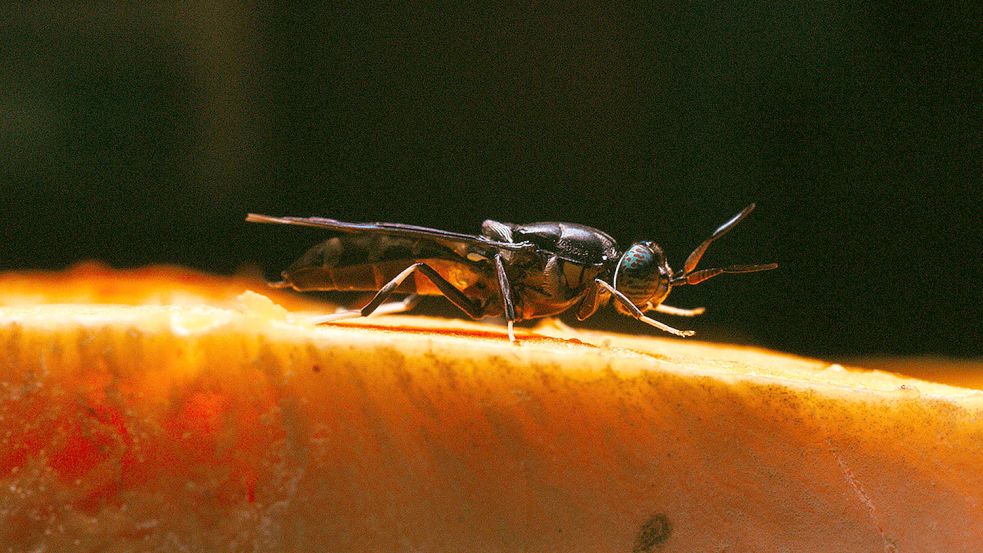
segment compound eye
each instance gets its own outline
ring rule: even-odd
[[[663,278],[662,268],[665,264],[664,254],[657,246],[653,249],[648,243],[635,243],[621,256],[615,275],[614,287],[637,305],[644,305],[663,290],[667,290],[666,282]]]

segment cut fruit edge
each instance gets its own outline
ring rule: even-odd
[[[627,376],[643,371],[662,371],[685,376],[702,376],[732,383],[742,382],[771,383],[791,388],[817,390],[834,396],[860,399],[900,397],[950,401],[962,408],[983,411],[983,391],[908,377],[881,370],[874,370],[771,351],[758,347],[574,329],[548,320],[531,330],[517,329],[518,344],[510,344],[505,326],[455,319],[405,315],[393,315],[342,321],[325,326],[310,323],[324,312],[287,310],[264,295],[249,290],[238,297],[236,308],[199,305],[48,304],[0,307],[0,327],[33,328],[55,333],[73,328],[131,327],[145,334],[172,335],[179,339],[194,339],[214,332],[260,334],[289,343],[308,340],[325,346],[361,344],[369,348],[390,345],[396,340],[405,355],[422,354],[435,348],[446,349],[451,356],[456,351],[473,356],[480,350],[486,355],[504,355],[534,363],[545,356],[569,357],[574,370],[611,370]]]
[[[456,349],[481,348],[511,356],[527,356],[531,362],[541,355],[578,356],[578,365],[630,373],[645,370],[660,370],[734,381],[772,382],[799,389],[821,389],[837,395],[868,397],[872,394],[956,401],[962,408],[983,409],[983,362],[903,359],[874,359],[870,369],[862,358],[836,363],[750,346],[707,342],[650,335],[630,335],[572,328],[554,319],[545,319],[531,330],[517,329],[518,345],[509,344],[505,325],[413,315],[394,315],[355,319],[317,326],[310,321],[337,307],[307,296],[267,288],[255,271],[231,277],[216,276],[176,266],[154,266],[119,270],[89,261],[60,272],[33,271],[0,273],[0,325],[65,326],[135,325],[145,332],[161,332],[186,337],[217,330],[228,331],[271,332],[288,341],[308,338],[324,343],[394,339],[393,335],[411,333],[415,339],[401,342],[400,347],[423,351],[436,344]],[[579,360],[586,357],[597,361],[583,365]],[[903,373],[926,377],[932,380],[899,375]]]

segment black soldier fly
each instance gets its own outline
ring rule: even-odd
[[[361,309],[332,314],[319,319],[319,323],[369,315],[375,312],[397,312],[412,309],[420,295],[442,295],[471,317],[505,316],[510,340],[515,341],[513,322],[560,314],[575,307],[578,320],[586,319],[613,298],[618,311],[666,332],[683,337],[695,334],[690,330],[678,330],[644,315],[647,310],[675,316],[697,316],[705,309],[682,309],[662,304],[674,286],[698,284],[720,274],[764,271],[776,268],[778,264],[732,265],[721,268],[695,270],[706,249],[750,214],[755,207],[753,203],[718,228],[688,256],[681,272],[670,269],[661,246],[651,241],[638,241],[622,252],[610,235],[591,227],[572,223],[546,222],[519,225],[486,220],[479,236],[402,224],[386,223],[349,223],[326,218],[276,217],[249,213],[246,221],[316,227],[338,235],[314,246],[282,273],[282,281],[271,283],[273,287],[289,287],[299,291],[377,291],[374,297]],[[384,303],[394,293],[409,294],[402,302]]]

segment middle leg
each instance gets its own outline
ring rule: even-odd
[[[514,324],[516,318],[515,314],[514,301],[511,286],[504,268],[504,264],[500,255],[496,255],[494,259],[495,263],[497,278],[501,297],[503,302],[504,314],[507,321],[508,330],[508,334],[510,342],[515,343]]]

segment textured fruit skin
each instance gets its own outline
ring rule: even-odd
[[[851,372],[825,363],[745,348],[579,332],[575,339],[525,335],[512,347],[498,327],[411,317],[318,328],[271,308],[43,306],[0,308],[0,543],[13,550],[416,551],[974,551],[983,538],[983,393],[876,373]]]

